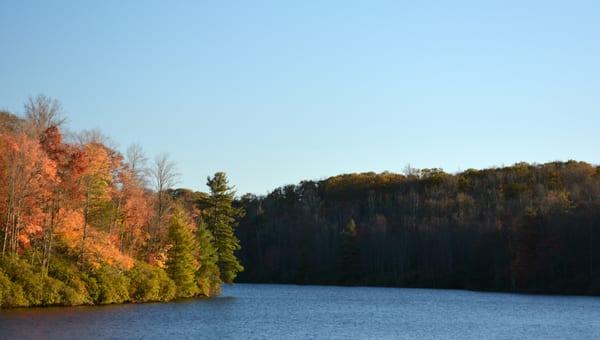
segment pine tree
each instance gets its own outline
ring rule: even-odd
[[[203,295],[208,296],[218,295],[220,292],[220,286],[221,282],[219,268],[217,263],[218,259],[217,253],[213,245],[214,241],[214,237],[208,228],[205,222],[201,219],[198,224],[197,235],[199,246],[199,253],[198,257],[200,266],[196,274],[198,284]]]
[[[210,195],[208,199],[208,206],[204,213],[208,228],[211,232],[214,238],[214,247],[217,253],[218,261],[217,261],[222,281],[226,283],[232,283],[238,273],[244,269],[235,255],[235,251],[240,249],[240,243],[234,233],[234,228],[237,223],[237,219],[241,218],[244,214],[243,210],[232,206],[235,192],[229,187],[225,173],[221,172],[217,172],[212,178],[207,178],[207,184],[210,189]]]
[[[171,218],[169,225],[169,241],[173,244],[168,253],[167,266],[166,270],[170,278],[174,281],[177,286],[177,296],[182,297],[188,297],[193,296],[199,293],[199,289],[196,283],[195,274],[198,267],[194,253],[198,247],[190,225],[184,212],[178,209]]]

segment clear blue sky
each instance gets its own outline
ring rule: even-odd
[[[363,171],[401,171],[408,162],[414,167],[441,167],[448,171],[516,163],[574,159],[598,163],[600,154],[600,1],[294,1],[46,1],[0,0],[0,107],[19,113],[27,96],[42,93],[61,100],[73,130],[98,128],[118,142],[122,149],[136,141],[150,154],[169,152],[182,174],[180,186],[203,190],[206,176],[219,170],[226,171],[240,192],[264,193],[281,185],[343,173]]]

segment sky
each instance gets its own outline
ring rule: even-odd
[[[401,172],[407,164],[419,168],[440,167],[449,172],[513,164],[520,161],[539,162],[574,159],[599,164],[600,153],[600,1],[220,1],[54,1],[0,0],[0,107],[21,114],[26,98],[42,93],[61,101],[72,130],[99,129],[116,141],[122,152],[132,143],[140,144],[150,156],[168,152],[181,174],[178,186],[205,191],[206,176],[224,170],[239,193],[265,194],[278,186],[345,173],[369,171]]]

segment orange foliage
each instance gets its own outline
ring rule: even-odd
[[[40,234],[47,215],[43,208],[52,197],[52,188],[58,181],[55,161],[50,160],[41,148],[38,142],[23,134],[12,135],[0,133],[0,214],[3,218],[2,227],[9,240],[3,245],[16,252],[19,247],[29,247],[31,238]]]
[[[134,264],[134,260],[130,257],[121,253],[111,240],[108,234],[105,232],[90,228],[88,237],[90,241],[87,244],[85,249],[86,253],[86,261],[93,266],[98,267],[102,264],[107,264],[124,269],[130,269]],[[78,252],[81,246],[83,229],[83,214],[78,211],[69,210],[61,212],[62,217],[57,229],[57,234],[68,248],[74,253]]]
[[[64,143],[59,128],[52,126],[42,133],[39,140],[24,133],[5,132],[0,134],[0,229],[2,237],[0,241],[0,251],[20,252],[30,247],[45,252],[54,235],[76,256],[83,250],[83,259],[88,263],[95,266],[106,264],[121,268],[130,268],[135,263],[131,255],[141,255],[148,237],[147,227],[152,216],[152,193],[147,191],[128,167],[124,165],[122,155],[97,141],[81,145]]]
[[[123,238],[123,242],[129,252],[139,250],[144,244],[148,236],[144,229],[148,224],[152,215],[152,205],[147,193],[144,189],[138,182],[132,172],[128,168],[122,170],[119,175],[120,182],[122,187],[119,193],[121,220],[121,231]]]

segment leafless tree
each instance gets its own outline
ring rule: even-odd
[[[126,164],[134,175],[139,183],[146,185],[148,176],[150,171],[147,166],[148,159],[142,147],[138,144],[131,144],[126,151],[125,157]]]
[[[94,129],[90,130],[84,130],[77,132],[73,133],[69,133],[67,136],[69,141],[83,146],[84,145],[92,143],[100,144],[104,145],[109,148],[115,150],[118,148],[118,144],[113,140],[109,137],[105,135],[98,129]]]
[[[39,135],[48,128],[52,126],[60,127],[67,121],[63,116],[63,110],[60,102],[47,96],[41,94],[34,97],[29,97],[24,106],[26,120],[30,126],[33,134]]]
[[[417,177],[417,178],[419,177],[421,172],[419,169],[415,168],[414,168],[409,164],[408,164],[404,167],[403,171],[403,174],[407,177],[413,177],[413,178]]]
[[[179,173],[177,172],[175,163],[170,160],[167,154],[160,154],[155,159],[150,171],[150,178],[156,194],[155,219],[154,230],[149,231],[153,239],[150,243],[150,251],[163,231],[163,226],[165,217],[169,210],[170,206],[170,201],[167,190],[173,187],[178,181]]]

